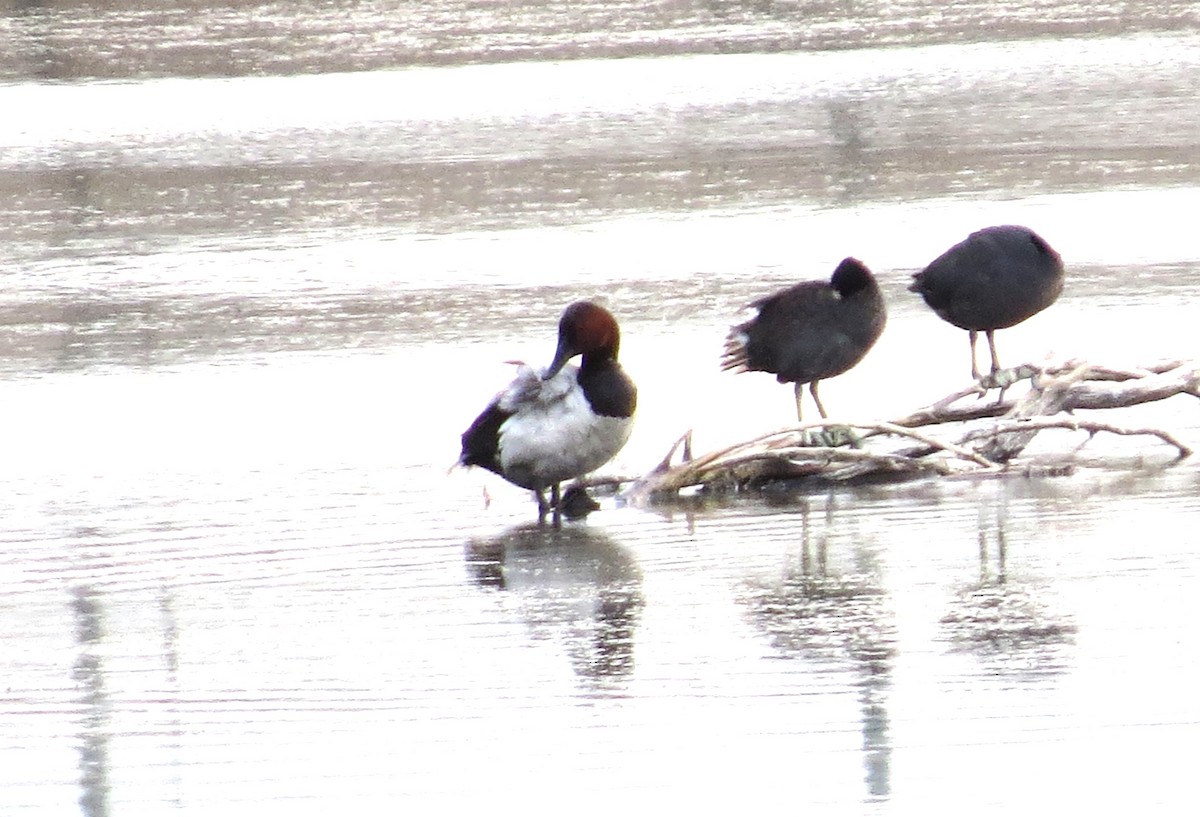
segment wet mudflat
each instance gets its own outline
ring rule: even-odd
[[[202,9],[60,3],[5,9],[0,77],[0,399],[7,419],[0,522],[0,638],[8,667],[0,698],[0,813],[259,813],[267,801],[300,813],[514,807],[602,813],[656,805],[842,813],[1188,803],[1188,749],[1197,732],[1197,465],[1165,465],[1159,443],[1096,438],[1090,466],[1066,476],[823,487],[630,506],[610,496],[587,522],[537,528],[529,496],[487,474],[451,472],[459,435],[520,359],[546,364],[561,306],[578,297],[601,297],[623,323],[622,360],[641,388],[638,428],[610,472],[644,474],[689,427],[702,451],[783,426],[794,418],[790,389],[767,376],[719,373],[722,336],[746,302],[794,280],[826,276],[845,254],[860,257],[878,274],[891,310],[884,337],[858,368],[821,389],[835,416],[892,418],[962,386],[968,369],[966,334],[941,323],[905,288],[910,274],[977,226],[1023,222],[1042,232],[1067,259],[1068,287],[1053,308],[998,337],[1005,362],[1079,356],[1115,365],[1196,354],[1200,110],[1195,9],[1163,3],[1135,18],[1092,5],[994,13],[905,3],[856,14],[760,7],[522,6],[503,15],[456,3],[418,11],[360,2],[298,16],[277,5]],[[1200,406],[1191,398],[1120,411],[1111,420],[1163,427],[1200,448]]]

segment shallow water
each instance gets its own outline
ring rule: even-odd
[[[538,529],[529,495],[485,473],[448,471],[462,431],[521,359],[547,363],[560,308],[577,297],[601,297],[623,322],[622,359],[641,389],[637,430],[608,473],[645,474],[688,428],[702,451],[791,423],[791,390],[766,376],[717,372],[723,334],[749,300],[858,255],[878,273],[891,309],[885,336],[857,369],[821,387],[835,416],[894,417],[962,386],[968,367],[966,339],[904,290],[910,273],[985,223],[1029,223],[1068,260],[1068,287],[1054,308],[997,337],[1004,362],[1081,356],[1116,365],[1195,355],[1200,156],[1199,21],[1191,4],[1029,7],[896,3],[844,12],[838,4],[490,5],[342,3],[300,14],[279,4],[9,4],[0,18],[0,132],[0,399],[7,421],[0,522],[0,638],[9,668],[0,696],[0,814],[257,813],[268,800],[297,813],[435,811],[474,806],[602,813],[661,803],[692,809],[819,809],[822,813],[1184,803],[1192,798],[1187,749],[1197,733],[1197,466],[1144,439],[1091,440],[1089,464],[1068,476],[806,488],[633,507],[609,496],[588,522]],[[1161,426],[1200,446],[1200,406],[1179,397],[1115,414],[1114,421]]]

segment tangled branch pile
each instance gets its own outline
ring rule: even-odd
[[[674,493],[696,485],[714,489],[737,489],[770,480],[813,477],[830,481],[845,481],[884,475],[936,475],[987,474],[1007,470],[1040,432],[1053,428],[1088,432],[1084,444],[1098,433],[1150,436],[1176,449],[1178,460],[1189,456],[1192,449],[1166,431],[1153,428],[1131,428],[1073,416],[1076,410],[1100,410],[1127,407],[1183,394],[1200,398],[1200,363],[1174,360],[1132,369],[1118,369],[1076,361],[1039,367],[1028,364],[1001,372],[907,416],[890,421],[847,424],[828,420],[806,423],[696,457],[691,454],[691,431],[676,441],[661,463],[624,493],[630,500]],[[1018,398],[1005,399],[1005,392],[1016,383],[1028,380],[1029,390]],[[952,423],[975,423],[953,434],[937,433],[936,427]],[[991,389],[1000,389],[995,402],[977,399]]]

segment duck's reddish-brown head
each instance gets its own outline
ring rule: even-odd
[[[616,320],[608,310],[590,301],[578,301],[567,307],[560,320],[556,355],[542,379],[548,380],[558,373],[571,358],[582,354],[584,367],[591,361],[616,360],[620,342],[620,331]]]

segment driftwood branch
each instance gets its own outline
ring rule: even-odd
[[[967,441],[983,439],[1009,433],[1027,433],[1050,429],[1060,429],[1074,431],[1087,431],[1090,439],[1100,432],[1123,436],[1151,436],[1156,437],[1166,444],[1176,448],[1179,458],[1189,457],[1194,451],[1168,431],[1148,427],[1136,428],[1121,427],[1109,423],[1071,418],[1043,417],[1033,417],[1000,423],[995,428],[974,430],[966,435]]]
[[[1179,460],[1190,455],[1193,449],[1166,430],[1126,426],[1071,416],[1070,412],[1130,407],[1183,394],[1200,398],[1200,364],[1183,360],[1170,360],[1128,370],[1075,361],[1039,366],[1028,364],[1002,371],[908,415],[893,420],[849,424],[827,420],[802,424],[694,457],[691,431],[677,439],[658,466],[623,492],[630,501],[673,494],[687,488],[738,489],[771,480],[809,478],[837,481],[883,476],[993,474],[1006,470],[1040,432],[1053,429],[1088,432],[1088,441],[1100,433],[1152,437],[1175,449]],[[953,423],[975,423],[952,439],[935,429]],[[1017,397],[1004,399],[1008,389],[1027,381],[1028,389]],[[984,397],[993,390],[999,390],[999,398],[989,403]]]
[[[1000,400],[990,403],[980,400],[990,389],[1005,389],[1023,380],[1030,380],[1036,390],[1041,379],[1069,377],[1074,373],[1081,373],[1081,378],[1062,408],[1066,410],[1126,407],[1182,394],[1200,397],[1200,364],[1185,360],[1166,360],[1135,369],[1112,368],[1073,360],[1040,368],[1030,364],[1004,370],[945,397],[930,406],[893,421],[896,425],[911,427],[967,421],[1006,416],[1016,407],[1016,399]],[[975,403],[955,405],[967,397],[976,397]]]

